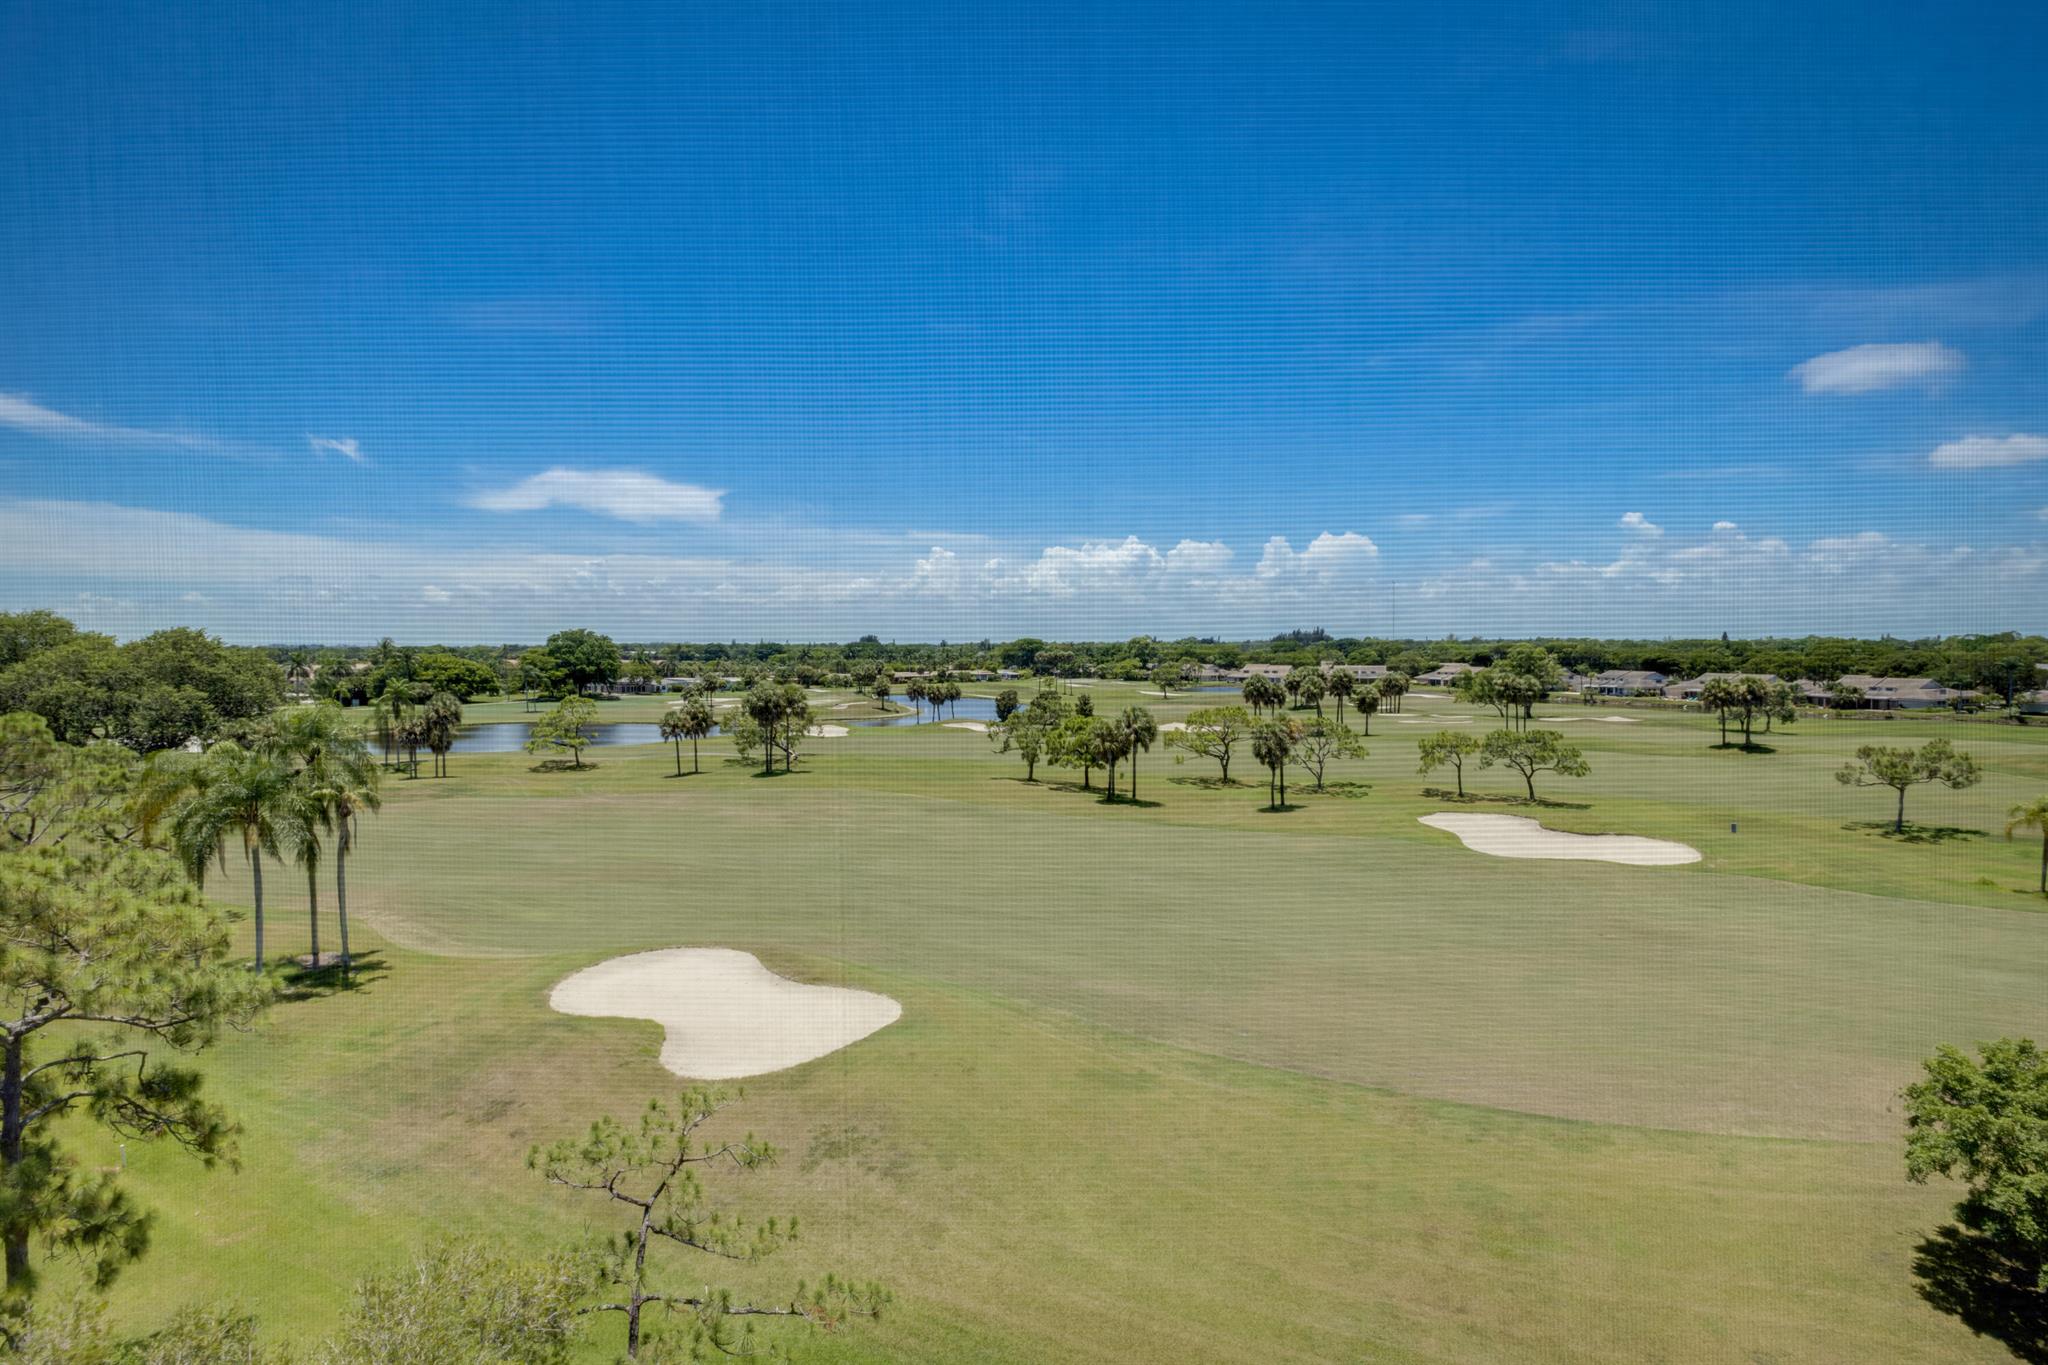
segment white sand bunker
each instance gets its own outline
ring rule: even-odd
[[[805,733],[808,737],[817,738],[833,738],[846,737],[849,733],[848,727],[836,724],[823,723],[812,725],[806,729]]]
[[[945,728],[953,728],[973,731],[980,733],[987,733],[990,727],[984,723],[976,721],[945,722]]]
[[[1471,717],[1394,717],[1397,722],[1406,725],[1462,725],[1471,723]]]
[[[1693,847],[1677,842],[1630,835],[1587,835],[1547,829],[1534,819],[1499,814],[1439,813],[1418,818],[1422,824],[1454,834],[1470,849],[1497,857],[1532,859],[1593,860],[1643,866],[1666,866],[1698,862],[1702,855]]]
[[[1632,724],[1641,723],[1641,719],[1637,717],[1615,716],[1605,716],[1592,718],[1605,723],[1613,723]]]
[[[890,997],[856,989],[798,983],[767,970],[751,952],[717,948],[682,948],[651,951],[615,958],[577,972],[554,986],[549,1003],[556,1012],[579,1016],[648,1019],[663,1025],[666,1035],[659,1059],[663,1067],[682,1078],[725,1081],[783,1070],[841,1049],[895,1022],[903,1011]]]
[[[1157,728],[1163,733],[1186,730],[1189,726],[1184,722],[1174,721],[1160,724]]]

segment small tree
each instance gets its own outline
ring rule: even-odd
[[[1319,717],[1304,727],[1292,753],[1293,760],[1313,777],[1316,792],[1324,791],[1327,765],[1334,759],[1363,757],[1366,750],[1359,736],[1347,727]]]
[[[1185,752],[1176,754],[1176,762],[1183,761],[1187,753],[1219,762],[1222,783],[1230,784],[1230,764],[1235,747],[1252,731],[1254,721],[1243,706],[1227,706],[1196,710],[1188,715],[1183,730],[1168,732],[1166,747]]]
[[[751,1135],[719,1141],[700,1138],[699,1131],[739,1097],[717,1089],[690,1089],[673,1106],[652,1101],[633,1130],[607,1116],[595,1122],[584,1139],[566,1139],[531,1151],[528,1164],[554,1185],[600,1195],[628,1211],[629,1227],[608,1245],[603,1278],[618,1295],[584,1306],[584,1313],[619,1313],[626,1321],[626,1358],[637,1359],[643,1342],[645,1316],[650,1307],[691,1318],[695,1342],[727,1355],[755,1354],[754,1319],[796,1319],[828,1330],[856,1317],[877,1318],[891,1296],[877,1285],[854,1286],[829,1276],[814,1292],[801,1285],[788,1301],[759,1305],[707,1287],[697,1293],[664,1289],[649,1262],[649,1250],[661,1243],[736,1261],[757,1261],[798,1237],[795,1219],[750,1224],[713,1208],[699,1173],[713,1168],[749,1173],[775,1161],[775,1149]]]
[[[1897,793],[1894,831],[1902,834],[1906,793],[1911,786],[1932,781],[1953,789],[1963,789],[1981,781],[1981,771],[1972,756],[1955,750],[1946,739],[1934,739],[1919,748],[1865,745],[1858,749],[1854,760],[1845,764],[1836,774],[1837,782],[1854,787],[1890,787]]]
[[[1005,689],[998,694],[994,703],[995,718],[999,724],[1007,722],[1019,709],[1021,704],[1019,693],[1014,689]]]
[[[1716,678],[1703,683],[1699,700],[1702,707],[1715,713],[1719,723],[1721,748],[1727,747],[1730,716],[1741,707],[1741,699],[1730,680]]]
[[[1301,732],[1300,726],[1290,719],[1282,717],[1261,723],[1252,735],[1252,749],[1255,759],[1269,770],[1269,809],[1280,809],[1285,807],[1285,770]]]
[[[1187,684],[1189,673],[1188,665],[1183,661],[1176,660],[1159,666],[1152,671],[1151,679],[1160,691],[1162,700],[1170,699],[1171,692],[1176,689],[1184,689]]]
[[[1500,729],[1490,733],[1481,746],[1480,767],[1499,765],[1511,768],[1523,776],[1529,801],[1536,801],[1534,778],[1538,772],[1553,771],[1563,776],[1580,777],[1588,775],[1590,767],[1577,747],[1566,744],[1562,733],[1552,730],[1516,730]]]
[[[583,729],[595,720],[597,706],[595,702],[580,695],[571,695],[564,698],[550,711],[535,722],[525,747],[533,754],[568,751],[576,768],[582,768],[580,753],[591,741]]]
[[[1361,731],[1369,737],[1371,719],[1381,708],[1381,697],[1376,688],[1368,686],[1357,694],[1354,708],[1361,721]]]
[[[2048,797],[2038,797],[2031,802],[2019,804],[2010,808],[2004,834],[2009,841],[2019,829],[2034,829],[2042,835],[2042,857],[2039,889],[2042,895],[2048,895]]]
[[[1418,747],[1420,762],[1419,773],[1426,775],[1441,767],[1448,766],[1454,770],[1457,783],[1457,794],[1461,800],[1465,795],[1462,783],[1464,765],[1467,758],[1479,752],[1483,745],[1473,736],[1456,731],[1444,730],[1424,738]]]

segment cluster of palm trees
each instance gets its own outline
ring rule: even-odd
[[[372,721],[384,753],[386,766],[407,768],[411,776],[418,777],[418,753],[423,747],[434,755],[434,776],[447,776],[447,757],[460,732],[464,708],[460,698],[446,691],[427,694],[421,686],[394,681],[372,704]],[[398,760],[401,750],[405,756],[403,763]]]
[[[336,704],[292,707],[272,715],[239,741],[224,740],[197,756],[167,755],[154,763],[144,779],[145,822],[167,824],[170,844],[200,886],[213,865],[225,866],[230,844],[238,844],[251,873],[255,969],[262,970],[265,958],[264,858],[298,864],[307,875],[311,967],[320,968],[319,872],[328,846],[333,848],[341,966],[345,973],[350,965],[345,866],[356,841],[360,814],[380,808],[379,770],[366,744]]]
[[[701,771],[698,746],[700,740],[711,735],[716,726],[713,704],[703,691],[695,691],[681,702],[667,709],[659,722],[660,735],[675,745],[676,775],[681,777],[680,744],[685,737],[692,742],[692,773]]]
[[[1256,714],[1277,714],[1283,704],[1302,708],[1313,707],[1320,716],[1325,697],[1335,700],[1338,722],[1342,724],[1345,702],[1350,699],[1362,717],[1369,717],[1384,707],[1391,712],[1400,710],[1400,698],[1410,689],[1407,676],[1394,671],[1372,682],[1360,678],[1341,666],[1326,673],[1319,668],[1301,664],[1279,678],[1255,673],[1244,679],[1241,691],[1246,706]]]
[[[960,699],[964,695],[960,684],[948,677],[932,679],[912,679],[905,687],[905,695],[915,707],[922,703],[929,703],[933,708],[934,720],[938,716],[940,709]]]

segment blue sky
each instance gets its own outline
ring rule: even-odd
[[[206,6],[14,6],[0,107],[0,606],[47,605],[119,635],[188,622],[240,639],[520,640],[579,623],[634,638],[1243,635],[1314,624],[1349,633],[1904,631],[2048,629],[2048,124],[2037,85],[2048,15],[2023,5],[802,5],[675,6]]]

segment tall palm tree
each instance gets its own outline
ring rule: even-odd
[[[1124,711],[1119,719],[1118,724],[1130,763],[1130,794],[1134,803],[1138,798],[1137,773],[1137,754],[1142,751],[1149,751],[1160,735],[1155,718],[1145,707],[1131,706]]]
[[[2031,802],[2013,806],[2008,812],[2009,820],[2004,832],[2009,840],[2017,829],[2028,828],[2039,830],[2043,839],[2040,888],[2042,895],[2048,895],[2048,797],[2039,797]]]
[[[1339,665],[1331,670],[1326,683],[1327,692],[1336,702],[1336,717],[1338,724],[1342,725],[1345,700],[1352,695],[1356,689],[1358,680],[1345,666]]]
[[[194,772],[194,791],[178,806],[173,823],[173,843],[194,881],[202,886],[209,863],[217,859],[225,866],[227,835],[238,832],[251,873],[254,914],[254,968],[263,967],[265,926],[262,856],[281,857],[282,847],[297,847],[302,836],[299,826],[305,810],[296,774],[286,763],[268,753],[244,748],[229,740],[211,748]]]

